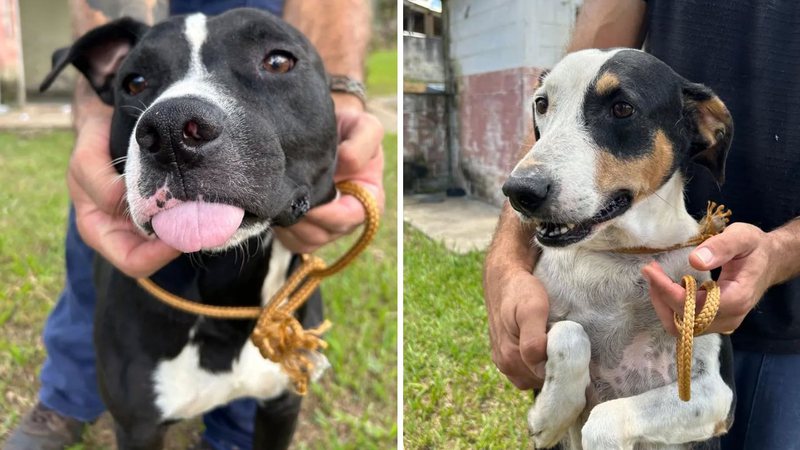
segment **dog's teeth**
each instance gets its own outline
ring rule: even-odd
[[[569,229],[565,226],[561,226],[563,227],[560,227],[560,233],[563,234],[567,232],[568,230]]]

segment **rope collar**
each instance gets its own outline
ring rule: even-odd
[[[137,283],[153,297],[174,308],[192,314],[218,319],[258,319],[251,335],[251,339],[263,357],[281,365],[291,380],[297,393],[304,396],[307,392],[309,380],[313,372],[314,364],[308,354],[328,347],[320,336],[332,326],[326,319],[319,327],[305,330],[293,314],[303,304],[324,279],[338,273],[358,256],[374,238],[379,224],[379,210],[375,200],[367,190],[352,181],[337,182],[337,189],[342,193],[352,195],[363,205],[366,214],[365,227],[360,237],[346,253],[330,266],[317,256],[306,254],[302,256],[302,264],[264,306],[232,307],[208,305],[192,301],[173,294],[160,287],[148,278],[137,279]]]
[[[643,246],[631,247],[607,250],[612,253],[627,254],[654,254],[665,253],[684,248],[694,247],[700,244],[706,240],[722,232],[729,221],[732,214],[731,210],[726,210],[724,205],[718,205],[710,200],[707,205],[707,210],[706,214],[700,221],[700,230],[697,235],[685,242],[662,248],[656,248]]]
[[[710,280],[703,283],[701,288],[707,291],[706,300],[700,312],[695,315],[697,290],[695,278],[690,275],[685,275],[682,279],[682,284],[686,290],[683,317],[674,314],[673,320],[679,333],[676,346],[676,363],[678,391],[679,398],[684,401],[689,401],[691,397],[691,373],[692,365],[693,337],[702,334],[714,319],[719,309],[720,297],[720,289],[716,281]],[[729,221],[732,212],[721,205],[709,201],[707,207],[707,213],[700,222],[700,230],[698,234],[686,242],[663,248],[638,247],[615,249],[609,252],[623,254],[655,254],[664,253],[684,248],[697,246],[709,238],[722,232]]]

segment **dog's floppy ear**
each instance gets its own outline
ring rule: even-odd
[[[52,57],[52,68],[41,84],[39,89],[41,93],[48,88],[63,69],[71,63],[84,75],[101,99],[107,104],[113,104],[113,94],[112,83],[114,76],[122,61],[130,50],[149,29],[148,25],[129,18],[122,18],[93,29],[82,36],[70,47],[63,48],[55,51]]]
[[[713,91],[701,84],[686,82],[682,88],[684,107],[684,114],[688,121],[691,142],[690,156],[693,161],[706,167],[712,174],[718,185],[723,185],[725,177],[725,163],[731,144],[733,136],[733,124],[731,115],[725,105]]]

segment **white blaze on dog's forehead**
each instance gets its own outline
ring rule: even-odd
[[[202,48],[208,37],[208,31],[206,21],[208,17],[198,12],[185,18],[184,35],[190,49],[189,66],[184,77],[173,84],[158,97],[153,103],[154,104],[169,98],[192,97],[199,97],[216,105],[227,113],[231,113],[234,108],[229,99],[213,81],[211,76],[202,62]]]
[[[184,24],[184,36],[188,44],[190,51],[189,66],[183,78],[171,85],[152,104],[156,104],[166,99],[185,97],[199,97],[219,107],[228,114],[232,113],[235,108],[229,95],[225,95],[221,88],[212,80],[212,76],[204,65],[202,59],[202,48],[208,38],[207,17],[199,12],[186,17]]]
[[[189,15],[185,20],[185,24],[184,33],[189,44],[191,53],[190,64],[188,76],[201,76],[205,73],[205,69],[202,63],[201,49],[207,37],[208,31],[206,25],[206,16],[200,13]]]

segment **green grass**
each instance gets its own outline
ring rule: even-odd
[[[518,391],[495,367],[491,361],[486,314],[483,301],[481,283],[482,252],[457,255],[447,251],[443,245],[432,241],[410,226],[405,226],[404,234],[404,442],[407,449],[423,449],[444,448],[452,449],[525,448],[528,444],[525,416],[532,400],[529,394]]]
[[[396,414],[397,398],[396,235],[397,137],[389,134],[383,142],[386,155],[386,211],[376,242],[346,272],[323,283],[327,317],[335,324],[328,336],[329,347],[327,353],[333,367],[312,390],[305,402],[295,448],[365,449],[394,448],[397,440]],[[67,194],[64,176],[73,140],[71,133],[56,132],[36,135],[0,133],[0,221],[0,443],[20,418],[36,401],[39,368],[45,355],[40,335],[44,322],[62,287],[64,273],[63,244],[67,207]],[[74,449],[90,450],[110,448],[113,437],[106,415],[85,434],[85,442]],[[201,425],[195,420],[173,427],[168,438],[168,449],[184,449],[197,438]],[[342,251],[346,243],[339,242],[324,250],[322,254],[328,261]]]
[[[373,97],[378,96],[383,96],[396,94],[397,90],[397,58],[398,56],[396,48],[389,50],[379,50],[371,53],[368,58],[367,63],[367,87],[368,95]]]

